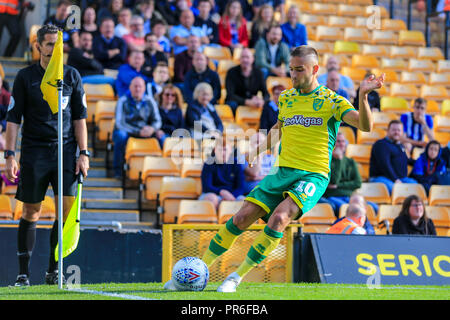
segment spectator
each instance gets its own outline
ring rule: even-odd
[[[363,227],[365,222],[367,218],[366,215],[366,208],[356,204],[350,204],[346,212],[345,218],[334,224],[325,232],[331,234],[352,234],[363,235],[367,234],[366,230]]]
[[[262,10],[265,5],[269,5],[276,11],[280,13],[280,21],[283,22],[285,21],[285,0],[254,0],[252,4],[253,10],[255,16]]]
[[[155,3],[155,7],[157,11],[161,14],[166,22],[171,26],[173,26],[179,23],[180,16],[180,12],[176,4],[176,0],[157,0]]]
[[[105,18],[108,17],[113,19],[114,23],[116,26],[119,22],[118,18],[120,11],[124,6],[123,4],[123,0],[110,0],[108,6],[105,6],[99,9],[98,14],[98,20],[101,21]]]
[[[171,28],[170,33],[170,38],[173,46],[173,50],[174,56],[186,50],[187,48],[187,44],[191,35],[194,35],[198,37],[201,45],[205,44],[209,44],[209,39],[201,28],[193,26],[194,22],[194,16],[191,10],[187,9],[182,12],[180,18],[180,24],[175,26]]]
[[[223,124],[215,109],[214,105],[210,104],[213,97],[213,88],[207,83],[199,83],[196,87],[193,94],[193,102],[188,105],[186,112],[186,126],[190,131],[192,136],[197,140],[204,138],[213,136],[214,137],[221,136],[223,129]]]
[[[239,0],[234,0],[229,2],[228,2],[224,12],[218,26],[219,42],[221,46],[230,47],[231,49],[243,47],[247,47],[249,43],[248,35],[247,30],[247,23],[243,15],[242,8]]]
[[[332,153],[331,163],[330,167],[331,171],[329,184],[323,196],[330,202],[334,210],[336,217],[338,217],[341,205],[349,202],[350,197],[355,190],[361,187],[362,181],[356,162],[352,159],[345,156],[345,154],[348,142],[342,132],[337,132],[335,148]]]
[[[259,130],[267,130],[267,134],[271,128],[277,123],[278,119],[278,99],[282,91],[286,89],[283,84],[276,84],[272,89],[272,99],[266,101],[264,104],[260,119],[260,123]]]
[[[118,37],[114,36],[114,22],[112,18],[106,18],[101,22],[100,29],[100,35],[94,38],[93,45],[93,53],[95,58],[102,63],[104,69],[118,69],[121,65],[125,63],[127,54],[127,46],[124,40]]]
[[[18,1],[2,1],[0,4],[0,39],[4,39],[2,37],[3,28],[6,27],[9,33],[9,40],[3,55],[10,58],[14,54],[22,36],[21,27],[21,10],[20,6],[22,3]],[[22,10],[27,10],[25,5],[23,5],[24,9]]]
[[[422,98],[418,98],[414,101],[413,112],[405,113],[401,115],[400,120],[403,124],[403,127],[405,134],[402,139],[402,142],[405,146],[408,152],[411,154],[414,147],[424,147],[428,144],[424,140],[426,135],[429,141],[434,140],[433,125],[433,120],[431,116],[426,113],[426,100]]]
[[[123,40],[127,43],[127,47],[129,48],[129,51],[144,51],[146,46],[144,29],[143,28],[144,22],[142,17],[137,15],[133,15],[130,22],[130,26],[131,32],[128,34],[123,36]]]
[[[230,68],[226,74],[225,85],[227,94],[225,103],[229,105],[235,113],[238,106],[242,105],[262,108],[265,100],[269,99],[269,94],[267,90],[265,81],[261,71],[253,66],[254,58],[252,51],[249,49],[243,49],[240,58],[240,65]],[[262,97],[258,97],[258,92],[262,92]]]
[[[446,161],[443,159],[441,147],[439,141],[433,140],[426,145],[425,152],[423,152],[415,162],[413,169],[410,175],[413,178],[423,185],[427,193],[432,185],[437,185],[441,183],[441,176],[446,175]]]
[[[80,34],[85,31],[89,32],[92,34],[92,38],[100,34],[99,29],[96,22],[96,14],[95,9],[91,7],[87,7],[84,11],[82,15],[82,22]]]
[[[261,69],[265,80],[269,76],[285,77],[289,75],[289,69],[290,51],[287,45],[283,42],[281,42],[282,34],[281,27],[276,24],[270,26],[268,30],[265,38],[260,38],[255,46],[256,57],[255,60],[255,66]]]
[[[413,179],[407,177],[407,170],[408,158],[404,148],[400,141],[403,134],[403,126],[401,121],[397,120],[393,120],[389,123],[386,137],[375,142],[372,147],[370,161],[369,177],[369,182],[380,182],[385,184],[390,194],[391,194],[394,183],[418,183]]]
[[[6,117],[9,104],[10,104],[11,94],[10,92],[6,90],[3,80],[0,74],[0,150],[5,150],[5,138],[2,133],[6,131]]]
[[[172,47],[171,46],[170,40],[165,36],[166,32],[166,24],[161,20],[155,20],[152,24],[152,33],[156,35],[158,43],[161,47],[163,51],[168,56],[170,55]]]
[[[133,137],[148,138],[152,137],[161,126],[161,120],[158,108],[154,102],[145,95],[145,80],[139,76],[134,78],[131,82],[129,90],[126,94],[119,98],[116,108],[115,121],[115,128],[113,133],[114,151],[113,167],[116,179],[122,176],[123,163],[126,145],[129,137]]]
[[[123,96],[127,91],[129,89],[131,82],[135,77],[139,76],[147,82],[149,81],[149,78],[143,74],[143,66],[145,62],[144,53],[140,51],[132,51],[130,54],[128,63],[121,66],[118,70],[117,78],[115,84],[116,92],[119,97]]]
[[[226,139],[220,138],[216,140],[214,151],[210,158],[204,163],[201,174],[202,188],[202,193],[198,199],[201,200],[211,201],[217,209],[222,200],[230,201],[243,200],[244,176],[244,165],[238,164],[233,154],[233,149]]]
[[[152,0],[142,0],[139,4],[138,6],[137,13],[139,15],[143,18],[144,22],[144,33],[147,34],[151,32],[154,25],[155,21],[161,21],[165,24],[165,21],[162,15],[157,11],[155,11],[154,1]]]
[[[175,56],[174,63],[174,77],[173,82],[176,84],[183,83],[185,75],[192,67],[192,61],[194,53],[200,50],[201,43],[199,38],[195,35],[191,35],[188,39],[187,44],[187,49]],[[182,88],[182,84],[179,86]]]
[[[339,95],[347,99],[348,100],[349,98],[347,93],[344,89],[340,89],[339,84],[340,86],[340,76],[338,70],[334,68],[330,68],[332,69],[328,70],[327,77],[327,81],[326,86],[330,89],[334,91]]]
[[[354,84],[350,77],[340,74],[340,89],[342,89],[346,90],[349,98],[348,100],[351,101],[353,100],[356,94],[355,93]],[[340,70],[339,59],[335,56],[331,56],[327,59],[326,66],[327,72],[331,69],[335,69]],[[326,85],[328,75],[329,74],[325,73],[318,76],[318,82],[322,85]]]
[[[128,8],[122,8],[119,13],[118,20],[119,23],[115,26],[114,33],[114,35],[120,38],[122,38],[126,35],[130,34],[132,32],[131,27],[131,21],[132,13],[130,9]]]
[[[403,201],[401,210],[398,217],[394,219],[392,231],[393,234],[424,235],[436,235],[436,232],[434,224],[431,218],[427,217],[425,207],[422,199],[416,195],[411,195]]]
[[[162,123],[161,128],[155,132],[156,137],[159,141],[161,148],[163,148],[164,142],[166,138],[172,136],[173,132],[178,129],[184,128],[184,121],[182,112],[181,107],[183,103],[182,95],[179,89],[175,86],[171,84],[167,84],[162,90],[163,91],[156,96],[156,100],[158,105]]]
[[[212,7],[212,4],[210,0],[199,0],[197,6],[199,13],[195,18],[194,26],[201,28],[205,31],[204,32],[209,39],[209,43],[213,43],[218,44],[219,42],[218,31],[218,27],[216,23],[211,19],[210,15]]]
[[[375,89],[368,94],[368,102],[371,108],[372,112],[376,111],[374,112],[380,111],[380,96],[379,94]],[[359,110],[359,87],[356,91],[356,95],[353,102],[353,106],[358,110]],[[369,72],[365,75],[364,80],[374,75],[375,74]]]
[[[213,97],[211,101],[213,105],[217,104],[221,96],[221,86],[220,79],[218,73],[210,69],[208,65],[208,59],[203,53],[199,52],[195,52],[193,56],[192,65],[193,65],[191,70],[187,72],[185,76],[183,90],[184,88],[184,98],[187,103],[191,103],[193,100],[193,93],[195,88],[199,83],[204,82],[210,84],[213,89]]]
[[[160,93],[165,85],[169,82],[170,78],[168,65],[167,64],[163,62],[159,62],[155,68],[153,69],[152,80],[148,82],[147,87],[146,94],[153,98],[154,98]]]
[[[44,25],[51,24],[55,25],[63,31],[64,52],[69,53],[70,49],[79,46],[79,42],[78,29],[66,29],[67,22],[67,18],[69,17],[69,7],[72,6],[72,2],[69,0],[59,0],[56,9],[56,13],[48,18],[44,21]]]
[[[303,45],[307,45],[307,30],[305,26],[299,22],[299,8],[295,5],[291,5],[288,11],[287,16],[287,22],[281,25],[282,33],[283,34],[282,39],[288,46],[291,49]]]
[[[148,74],[152,74],[154,69],[158,63],[163,63],[168,65],[168,60],[166,54],[162,50],[161,46],[158,43],[156,35],[150,33],[145,36],[145,45],[146,45],[144,53],[145,58],[144,71]]]
[[[275,23],[274,16],[274,12],[273,7],[269,4],[263,4],[255,15],[252,25],[251,32],[250,47],[253,48],[256,44],[260,38],[265,38],[270,26]]]

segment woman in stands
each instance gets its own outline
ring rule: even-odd
[[[93,38],[98,35],[100,34],[99,29],[96,22],[96,13],[95,9],[91,7],[87,7],[84,11],[82,15],[82,23],[81,30],[80,34],[84,31],[91,33]]]
[[[251,32],[250,47],[253,48],[260,37],[265,37],[267,31],[270,25],[271,25],[275,22],[274,17],[274,12],[273,7],[269,4],[263,4],[254,19],[252,25]]]
[[[398,217],[394,220],[393,225],[392,234],[426,235],[436,235],[435,227],[433,221],[429,218],[427,216],[424,204],[421,198],[416,195],[411,195],[405,199]]]
[[[246,20],[243,15],[241,4],[239,0],[234,0],[227,3],[226,7],[218,26],[219,40],[220,45],[223,46],[230,47],[231,49],[244,47],[248,47],[249,42],[247,30],[247,24]]]

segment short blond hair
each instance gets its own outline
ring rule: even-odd
[[[208,92],[213,98],[213,89],[210,84],[209,84],[205,82],[198,83],[194,90],[193,95],[194,100],[197,100],[198,98],[202,92]]]

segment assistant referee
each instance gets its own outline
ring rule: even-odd
[[[19,71],[14,82],[12,94],[7,114],[6,143],[6,150],[4,156],[6,160],[6,177],[13,182],[17,177],[19,170],[15,157],[16,143],[19,128],[22,123],[22,133],[19,182],[16,195],[16,199],[23,202],[23,211],[18,230],[18,246],[19,274],[14,286],[29,286],[29,264],[36,238],[36,224],[41,214],[41,202],[43,201],[49,185],[51,184],[56,198],[58,190],[58,135],[57,131],[58,119],[58,114],[53,114],[48,104],[43,98],[40,86],[43,77],[50,60],[58,35],[58,27],[51,25],[44,25],[37,33],[37,47],[40,53],[40,61]],[[87,113],[85,96],[80,75],[74,68],[64,65],[62,111],[63,109],[63,139],[64,143],[63,152],[63,211],[65,220],[73,204],[76,193],[77,176],[80,171],[86,178],[89,167],[89,153],[87,149],[87,130],[86,121]],[[58,284],[58,272],[54,254],[55,249],[58,242],[58,221],[55,219],[50,236],[50,251],[49,266],[45,276],[45,284]],[[80,151],[77,159],[77,146]]]

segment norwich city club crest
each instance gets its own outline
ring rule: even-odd
[[[315,111],[319,111],[322,108],[324,101],[323,99],[316,99],[318,98],[314,99],[313,104],[313,108]]]

